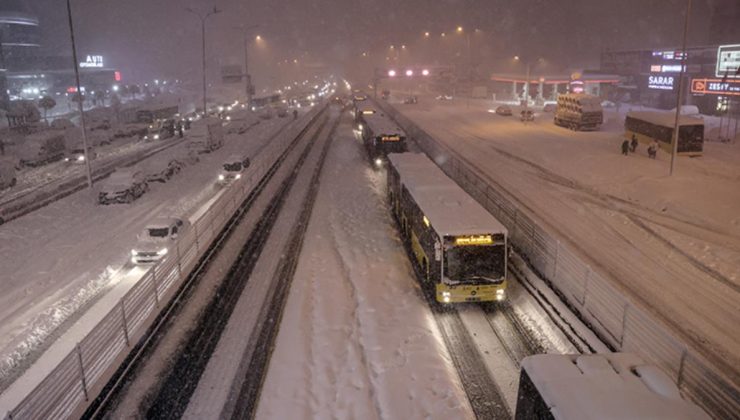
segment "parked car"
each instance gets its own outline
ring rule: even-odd
[[[180,237],[190,228],[190,224],[186,219],[174,217],[158,217],[150,222],[137,237],[137,244],[131,251],[131,260],[133,264],[153,263],[161,260],[166,257],[171,247],[175,246]]]
[[[511,108],[505,105],[500,105],[495,109],[495,113],[500,116],[512,116],[512,112]]]
[[[65,156],[64,161],[70,163],[77,163],[81,164],[85,162],[85,149],[82,147],[77,147],[68,151]],[[97,158],[97,154],[92,148],[88,147],[88,159],[93,160]]]
[[[176,159],[164,160],[159,159],[141,164],[141,169],[145,176],[146,183],[155,182],[164,183],[170,179],[176,174],[179,173],[183,166],[184,166],[182,162]]]
[[[450,95],[440,95],[436,97],[436,100],[444,101],[448,101],[453,100],[453,97]]]
[[[418,102],[418,98],[415,96],[409,96],[405,98],[404,97],[403,103],[406,104],[417,104]]]
[[[0,189],[3,189],[15,186],[17,182],[15,165],[14,162],[9,159],[0,159]]]
[[[101,184],[101,189],[98,196],[98,201],[100,204],[123,203],[130,203],[143,195],[148,189],[145,175],[141,170],[134,168],[123,168],[115,171],[105,180]]]
[[[230,155],[222,166],[222,169],[218,176],[218,183],[221,185],[227,185],[241,178],[242,174],[250,165],[250,160],[248,157],[237,155]]]
[[[522,122],[533,121],[534,121],[534,113],[532,110],[526,109],[521,111],[520,115],[520,119]]]

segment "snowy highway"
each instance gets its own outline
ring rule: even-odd
[[[95,192],[82,190],[23,217],[5,224],[0,232],[0,240],[14,246],[2,248],[0,262],[4,268],[2,275],[3,290],[0,335],[0,361],[3,389],[87,309],[107,293],[115,290],[119,297],[136,279],[136,274],[143,271],[130,263],[130,250],[143,226],[158,215],[193,216],[221,193],[215,185],[216,176],[223,159],[234,151],[246,149],[254,154],[289,121],[276,119],[259,125],[243,135],[229,136],[223,148],[211,154],[202,155],[198,163],[184,167],[182,171],[165,184],[153,184],[149,192],[132,204],[103,206],[97,205]],[[159,153],[174,157],[185,152],[183,142]]]

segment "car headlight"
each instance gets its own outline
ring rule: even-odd
[[[70,160],[70,158],[69,157],[65,157],[64,160],[65,162],[69,162]]]
[[[145,140],[148,140],[149,138],[148,134],[147,136],[146,134],[144,137]]]
[[[166,248],[160,249],[162,250],[157,251],[157,255],[162,256],[166,255],[168,253],[168,249]]]
[[[138,255],[137,254],[137,251],[133,249],[131,251],[131,255],[134,256]]]
[[[153,136],[154,140],[158,140],[160,138],[159,134],[156,134]]]
[[[218,179],[221,181],[225,180],[225,176],[223,174],[219,174]]]
[[[85,156],[83,155],[81,155],[77,157],[77,161],[81,161],[80,162],[85,160]]]
[[[382,166],[382,160],[379,158],[378,157],[375,161],[375,165],[379,167]]]
[[[236,174],[235,177],[235,179],[239,179],[241,178],[241,174]]]

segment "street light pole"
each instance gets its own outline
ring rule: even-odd
[[[72,15],[70,0],[66,1],[68,16],[68,20],[70,31],[72,48],[73,62],[75,73],[77,94],[78,104],[80,115],[82,135],[84,154],[86,169],[86,173],[88,184],[88,188],[92,188],[93,184],[87,138],[83,101],[79,72],[79,63],[77,57]]]
[[[207,114],[206,81],[206,52],[205,23],[207,18],[221,12],[215,6],[212,11],[204,15],[202,15],[190,8],[185,8],[185,10],[197,16],[201,20],[202,38],[202,79],[203,87],[202,85],[203,93],[203,115],[206,116]]]
[[[248,108],[251,109],[252,103],[252,85],[251,76],[248,69],[249,69],[248,64],[249,63],[248,56],[249,37],[248,36],[249,31],[256,28],[260,26],[259,24],[255,24],[250,26],[246,28],[238,28],[243,31],[244,40],[244,54],[245,66],[246,98]]]
[[[687,39],[687,35],[689,24],[690,12],[692,0],[688,0],[687,4],[683,37],[681,67],[679,75],[677,99],[676,104],[676,110],[673,134],[671,160],[670,165],[669,176],[673,176],[675,160],[677,154],[679,134],[679,122],[681,107],[683,100],[683,82],[688,53],[686,49]]]

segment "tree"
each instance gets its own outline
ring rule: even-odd
[[[47,115],[48,111],[56,106],[56,102],[52,97],[48,96],[45,96],[39,100],[38,106],[44,110],[44,120],[48,123]]]

